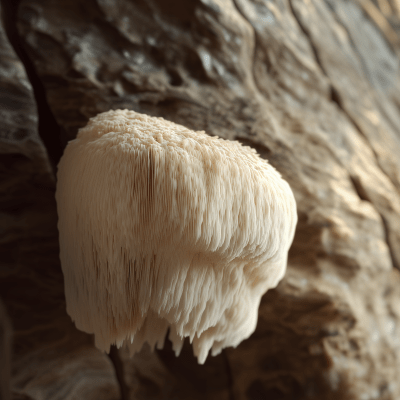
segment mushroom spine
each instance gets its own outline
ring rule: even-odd
[[[79,330],[95,334],[95,346],[108,353],[112,344],[127,346],[131,355],[140,350],[144,342],[162,349],[168,328],[175,353],[179,355],[185,337],[189,337],[199,364],[204,363],[210,349],[213,356],[219,354],[223,348],[237,345],[252,334],[256,327],[261,297],[267,290],[276,286],[285,273],[289,248],[293,240],[297,220],[296,203],[290,186],[273,167],[252,149],[237,142],[209,136],[203,132],[196,132],[161,118],[152,117],[129,110],[115,110],[96,115],[68,144],[58,166],[56,198],[59,219],[60,257],[64,276],[67,311]]]

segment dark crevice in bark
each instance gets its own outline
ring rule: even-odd
[[[259,43],[257,35],[257,33],[253,27],[254,35],[254,49],[253,53],[252,70],[252,74],[254,83],[259,93],[263,94],[264,99],[265,97],[265,91],[259,84],[257,79],[255,70],[256,66],[257,52],[257,48],[259,48]],[[268,60],[267,67],[269,67],[270,69],[270,64]]]
[[[387,219],[380,214],[382,221],[385,233],[385,240],[388,246],[392,263],[393,267],[400,271],[400,265],[395,256],[395,254],[389,240],[390,230],[389,225]]]
[[[355,177],[350,175],[350,178],[353,184],[355,191],[361,200],[370,202],[372,205],[372,202],[368,196],[358,177]]]
[[[339,108],[340,109],[342,110],[343,109],[343,105],[341,97],[338,91],[331,85],[330,88],[330,96],[331,94],[330,100],[335,103],[336,103]]]
[[[108,355],[114,367],[115,372],[116,376],[120,389],[121,396],[120,400],[129,400],[130,398],[129,388],[125,381],[124,376],[124,366],[119,354],[118,350],[115,345],[112,345],[110,351],[109,355]]]
[[[54,174],[56,173],[56,167],[61,157],[63,150],[66,144],[66,140],[63,134],[63,131],[58,124],[51,110],[47,101],[45,88],[37,73],[34,65],[23,46],[23,42],[18,32],[17,25],[17,16],[20,0],[0,0],[2,11],[2,22],[8,39],[15,52],[24,66],[28,78],[32,86],[37,108],[38,118],[38,133],[46,149]]]
[[[233,387],[233,377],[232,370],[230,365],[228,356],[225,349],[224,351],[223,349],[222,353],[225,365],[226,371],[227,371],[228,383],[229,396],[229,400],[235,400],[234,392]]]
[[[11,399],[11,379],[13,344],[13,329],[10,317],[4,304],[0,298],[0,345],[1,363],[0,386],[0,399],[4,400]]]
[[[383,215],[377,211],[381,218],[385,234],[385,241],[388,247],[393,267],[400,271],[400,266],[396,258],[394,253],[393,248],[390,243],[389,237],[390,231],[387,219]],[[349,175],[354,187],[355,191],[358,195],[361,200],[367,201],[374,205],[358,178],[353,176]]]

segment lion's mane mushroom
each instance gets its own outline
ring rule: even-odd
[[[199,363],[204,363],[211,347],[213,355],[219,354],[224,347],[237,345],[255,331],[261,297],[268,289],[276,286],[285,273],[288,250],[292,242],[297,219],[295,199],[289,185],[268,162],[260,158],[254,150],[239,143],[209,136],[203,132],[195,132],[172,122],[126,110],[104,112],[91,119],[86,127],[80,129],[76,139],[69,142],[59,164],[56,197],[59,217],[60,255],[65,284],[67,311],[80,330],[95,334],[95,346],[108,353],[112,344],[127,345],[131,356],[147,341],[151,347],[162,348],[168,328],[175,353],[179,355],[185,337],[189,336]]]

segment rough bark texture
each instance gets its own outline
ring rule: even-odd
[[[12,390],[15,398],[45,399],[185,399],[268,400],[311,399],[399,400],[400,396],[400,109],[399,17],[398,1],[342,0],[138,0],[22,0],[14,11],[5,0],[7,32],[27,70],[35,91],[35,97],[23,68],[4,33],[0,30],[0,110],[2,121],[0,141],[0,207],[2,224],[0,292],[14,329]],[[282,173],[293,189],[298,204],[299,222],[285,279],[261,301],[257,331],[246,341],[198,367],[187,342],[180,358],[176,358],[169,347],[152,354],[146,348],[131,360],[124,353],[113,350],[110,358],[94,349],[91,337],[76,330],[65,312],[62,276],[58,256],[53,168],[61,155],[59,144],[75,138],[78,128],[99,112],[123,107],[171,120],[191,128],[251,145]]]
[[[0,295],[8,312],[13,330],[12,367],[12,399],[119,399],[119,389],[112,364],[107,356],[97,351],[93,346],[91,337],[76,330],[65,310],[63,282],[59,259],[56,205],[54,197],[55,181],[48,155],[37,130],[38,113],[32,88],[22,64],[8,42],[4,29],[0,29],[0,116],[1,120],[0,135],[0,191]],[[0,342],[1,361],[3,365],[3,341]]]

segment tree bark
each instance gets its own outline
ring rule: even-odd
[[[394,0],[169,0],[64,0],[3,0],[0,36],[0,174],[1,261],[0,268],[0,293],[13,327],[12,398],[46,399],[224,399],[228,400],[283,399],[365,399],[396,400],[400,398],[400,124],[399,2]],[[249,339],[215,357],[209,357],[204,366],[198,366],[188,342],[176,359],[167,340],[165,348],[152,354],[147,347],[131,359],[124,351],[113,352],[111,358],[95,349],[91,336],[76,330],[65,309],[63,280],[59,258],[56,205],[54,199],[56,166],[68,140],[72,140],[89,119],[102,111],[125,108],[164,118],[197,130],[252,146],[277,169],[292,187],[297,201],[299,221],[284,280],[262,298],[256,332]]]

